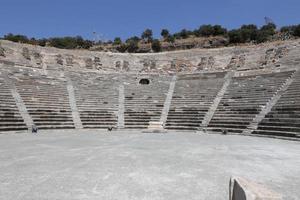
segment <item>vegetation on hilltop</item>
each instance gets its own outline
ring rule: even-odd
[[[5,35],[3,39],[15,42],[44,46],[48,46],[67,49],[88,49],[95,45],[100,45],[104,47],[109,45],[118,52],[127,52],[131,53],[147,51],[143,50],[141,46],[146,46],[154,52],[158,52],[162,51],[162,43],[171,45],[178,41],[179,41],[191,38],[206,38],[219,36],[227,39],[229,41],[226,45],[246,43],[260,43],[272,40],[276,35],[280,34],[289,37],[291,36],[296,37],[300,37],[300,25],[284,26],[280,30],[276,30],[276,25],[272,23],[268,23],[260,28],[253,24],[243,25],[238,29],[228,30],[220,25],[203,25],[194,30],[183,29],[179,32],[173,33],[166,29],[161,29],[161,34],[162,38],[160,40],[153,38],[153,32],[151,29],[147,29],[142,33],[140,37],[136,36],[129,38],[123,42],[120,37],[116,37],[113,41],[94,43],[90,40],[83,39],[81,36],[71,37],[59,37],[38,39],[32,38],[28,38],[27,36],[10,34]]]

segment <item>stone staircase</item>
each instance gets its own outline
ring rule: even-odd
[[[240,77],[234,77],[231,83],[228,87],[224,95],[207,128],[207,130],[221,132],[225,130],[232,133],[241,133],[250,125],[253,120],[261,111],[264,107],[287,79],[292,75],[293,71],[287,71],[289,72],[284,72],[268,74],[255,75]]]
[[[172,100],[165,127],[166,129],[181,130],[198,130],[206,114],[210,108],[216,96],[222,87],[224,79],[226,72],[222,72],[218,73],[197,74],[191,75],[180,75],[178,76]]]
[[[19,94],[26,107],[28,112],[32,119],[34,124],[40,129],[73,129],[74,125],[72,117],[72,113],[69,102],[66,79],[54,77],[47,76],[43,76],[39,73],[31,70],[26,70],[21,73],[15,74],[11,74],[10,78],[14,83]]]
[[[203,120],[201,124],[201,128],[207,127],[213,116],[218,106],[226,91],[230,83],[233,76],[234,76],[234,72],[228,72],[224,78],[224,83],[221,89],[218,93],[214,100],[212,105],[210,107]]]
[[[118,120],[117,113],[118,115],[118,108],[119,88],[118,77],[112,74],[111,75],[99,74],[91,72],[87,73],[71,72],[69,75],[72,81],[74,88],[75,95],[77,108],[79,113],[83,128],[98,129],[106,129],[110,127],[116,127]]]
[[[149,122],[154,121],[160,121],[161,116],[165,101],[169,88],[171,80],[171,76],[147,75],[145,79],[149,79],[150,83],[145,85],[139,83],[140,79],[135,76],[130,76],[126,77],[125,89],[125,103],[124,101],[125,110],[124,114],[125,120],[125,128],[130,129],[145,129],[149,126]]]
[[[10,88],[7,84],[6,78],[0,77],[0,132],[9,131],[16,131],[27,130],[28,128],[25,123],[22,117],[16,104],[16,102],[13,96]]]
[[[278,97],[278,99],[275,104],[258,124],[254,129],[255,129],[251,134],[269,135],[287,137],[293,137],[300,138],[300,71],[297,71],[288,83],[286,87]]]

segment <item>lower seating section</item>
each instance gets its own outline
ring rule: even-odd
[[[161,116],[171,80],[170,76],[150,75],[146,78],[142,80],[132,76],[128,76],[125,80],[126,84],[125,85],[125,128],[134,129],[144,129],[148,127],[150,121],[159,121]],[[149,80],[149,84],[139,84],[144,80]]]
[[[101,74],[94,72],[48,72],[48,75],[42,75],[40,71],[35,71],[29,68],[17,68],[3,67],[12,82],[8,84],[0,75],[0,132],[9,131],[28,130],[18,107],[25,106],[35,125],[40,129],[75,129],[70,103],[77,108],[83,128],[105,129],[118,126],[118,112],[123,110],[119,108],[119,103],[124,104],[124,118],[125,128],[130,129],[147,129],[150,122],[156,122],[160,120],[171,82],[173,76],[163,75],[140,75]],[[251,134],[300,138],[300,71],[287,71],[264,74],[233,77],[230,83],[220,101],[206,130],[219,132],[240,133],[249,128],[252,122],[287,80],[295,72],[292,83],[280,97],[276,104],[259,124],[257,129]],[[182,74],[177,76],[166,123],[164,127],[171,130],[199,130],[203,121],[224,83],[227,72],[217,72],[215,73],[193,74]],[[13,82],[22,100],[20,103],[13,96],[14,92],[10,86]],[[74,95],[68,96],[72,89],[68,90],[68,84],[72,84],[74,89]],[[72,80],[70,81],[62,74],[66,74]],[[76,109],[73,117],[77,117]],[[125,87],[120,87],[121,83]]]
[[[75,91],[75,95],[77,107],[79,111],[82,124],[84,128],[97,128],[97,129],[113,127],[117,126],[118,99],[119,94],[118,89],[119,84],[118,81],[118,77],[114,77],[114,75],[107,75],[92,73],[74,73],[74,72],[70,75],[72,80]]]
[[[197,75],[182,75],[178,77],[175,87],[170,109],[168,115],[166,126],[167,129],[190,130],[196,130],[200,127],[201,123],[213,102],[217,94],[220,90],[224,82],[224,77],[226,73],[222,72],[222,73],[199,74]]]
[[[220,131],[227,130],[228,132],[241,133],[248,127],[253,120],[256,115],[259,114],[262,108],[273,96],[287,79],[289,77],[292,75],[292,72],[280,72],[282,73],[277,73],[258,75],[242,77],[234,77],[219,105],[213,117],[208,126],[208,130],[216,131]]]
[[[11,91],[2,78],[0,78],[0,132],[5,131],[9,131],[26,130],[27,128],[22,118],[16,105],[16,103],[12,95]]]
[[[285,93],[281,97],[277,103],[261,122],[258,127],[258,130],[254,131],[253,134],[273,135],[280,136],[292,137],[296,137],[300,138],[300,73],[295,72],[297,73],[294,78],[294,80]]]
[[[74,128],[72,114],[69,103],[66,81],[57,77],[43,76],[39,73],[32,71],[28,70],[28,71],[20,73],[11,77],[14,81],[18,91],[24,102],[27,109],[32,118],[35,125],[40,129],[70,129]]]

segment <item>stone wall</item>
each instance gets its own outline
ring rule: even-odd
[[[292,68],[296,66],[300,63],[298,56],[300,52],[300,40],[294,40],[282,42],[276,42],[250,46],[240,46],[212,49],[197,49],[177,51],[170,52],[142,54],[114,53],[99,52],[83,50],[65,50],[48,47],[42,47],[22,44],[1,40],[0,43],[0,62],[11,63],[16,65],[46,70],[63,70],[80,71],[84,70],[89,71],[97,71],[103,73],[121,72],[122,73],[166,73],[170,74],[177,73],[188,73],[214,71],[235,70],[243,72],[249,70],[265,70],[285,67]]]

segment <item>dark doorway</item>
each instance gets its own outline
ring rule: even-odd
[[[140,79],[139,84],[144,85],[149,85],[150,84],[150,80],[148,79]]]

